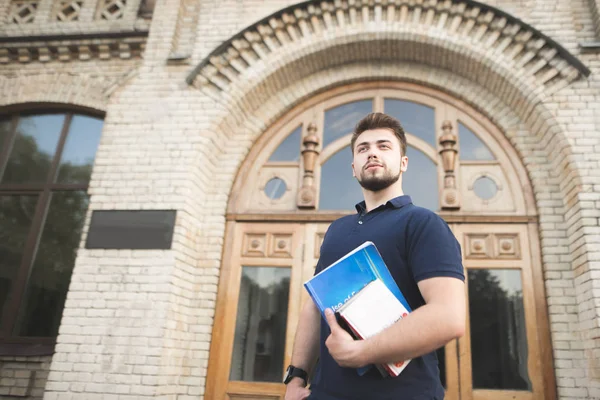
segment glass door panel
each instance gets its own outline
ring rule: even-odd
[[[304,225],[291,223],[240,223],[230,222],[227,229],[227,242],[221,274],[211,349],[205,398],[218,399],[239,399],[252,398],[279,399],[286,390],[282,382],[285,368],[290,362],[293,340],[299,316],[303,275],[302,257]]]
[[[544,369],[540,354],[539,329],[545,329],[539,323],[540,319],[535,302],[539,300],[539,294],[534,293],[532,263],[529,239],[529,228],[527,224],[455,224],[453,230],[461,245],[467,278],[466,288],[468,301],[467,334],[458,341],[459,359],[460,399],[486,400],[491,399],[508,400],[545,399],[543,378]]]
[[[290,269],[278,267],[253,267],[243,266],[242,271],[242,276],[240,284],[233,352],[230,370],[230,381],[268,382],[280,383],[281,379],[280,373],[283,368],[288,309],[288,301],[290,285]]]

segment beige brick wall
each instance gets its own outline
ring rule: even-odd
[[[0,400],[15,400],[19,399],[30,400],[41,400],[44,393],[44,388],[51,360],[51,356],[23,357],[14,357],[0,356]]]
[[[44,399],[201,399],[204,389],[225,225],[225,209],[235,174],[254,141],[267,126],[305,98],[333,86],[364,79],[404,79],[439,88],[475,106],[504,131],[521,156],[532,182],[540,216],[540,232],[559,398],[563,400],[600,398],[600,372],[597,360],[600,288],[599,259],[600,158],[595,109],[600,105],[599,56],[594,52],[582,54],[577,43],[593,38],[594,30],[587,1],[558,2],[547,0],[486,1],[533,25],[577,55],[592,71],[592,75],[551,93],[529,78],[527,68],[513,71],[502,55],[452,35],[420,39],[421,46],[406,47],[405,62],[382,61],[376,50],[394,41],[394,34],[370,32],[378,40],[367,42],[361,28],[341,30],[322,40],[305,41],[292,48],[285,48],[256,65],[224,92],[208,92],[184,84],[191,68],[225,40],[253,22],[295,2],[285,1],[202,1],[195,43],[189,64],[169,65],[166,61],[171,52],[180,1],[158,0],[143,64],[133,72],[132,62],[112,60],[106,62],[0,66],[0,88],[10,88],[1,104],[13,104],[49,95],[31,89],[55,76],[72,79],[67,99],[107,110],[105,126],[91,185],[91,209],[178,209],[173,249],[166,251],[109,251],[80,249]],[[414,66],[424,45],[431,50],[423,65]],[[337,46],[351,39],[357,45],[351,50]],[[407,37],[415,39],[418,28],[407,27]],[[464,62],[465,55],[482,62]]]

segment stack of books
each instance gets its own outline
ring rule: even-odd
[[[405,298],[398,287],[375,245],[371,242],[365,242],[307,281],[304,285],[326,321],[324,311],[328,308],[333,310],[340,325],[357,340],[365,339],[375,335],[409,314],[411,310]],[[406,367],[411,360],[399,360],[398,362],[374,366],[385,376],[397,377]],[[357,369],[360,376],[366,373],[371,366]]]

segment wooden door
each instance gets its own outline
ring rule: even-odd
[[[452,341],[438,351],[442,381],[445,387],[447,400],[480,400],[497,399],[536,400],[555,398],[551,355],[548,350],[547,320],[540,268],[535,224],[455,224],[450,225],[461,245],[467,279],[465,287],[469,309],[466,335],[458,341]],[[313,274],[320,255],[319,251],[328,223],[302,222],[293,223],[263,222],[242,223],[230,221],[228,229],[209,365],[206,398],[222,400],[267,399],[282,399],[286,388],[281,382],[285,367],[289,364],[301,305],[310,298],[302,286]]]

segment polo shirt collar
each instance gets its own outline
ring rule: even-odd
[[[400,208],[413,202],[409,195],[403,195],[392,199],[386,202],[384,206],[386,208]],[[364,200],[354,205],[358,213],[364,213],[366,210],[366,204]]]

